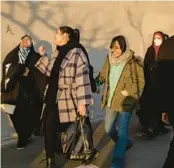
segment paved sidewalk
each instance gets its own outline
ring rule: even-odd
[[[163,136],[159,136],[152,140],[136,140],[135,138],[135,143],[133,147],[127,152],[126,163],[126,168],[162,168],[168,150],[171,137],[171,132]],[[2,147],[1,151],[2,157],[1,163],[3,168],[45,168],[45,161],[40,162],[45,159],[45,155],[43,151],[43,138],[38,137],[34,137],[34,138],[31,144],[27,146],[24,150],[18,151],[16,149],[16,145],[14,144]],[[95,126],[94,139],[95,145],[98,149],[102,149],[99,156],[92,164],[100,168],[109,168],[110,163],[112,156],[112,151],[114,143],[104,134],[103,122],[98,122]],[[80,162],[68,161],[62,156],[56,156],[56,160],[57,168],[74,168],[80,166]]]

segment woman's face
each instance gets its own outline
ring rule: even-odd
[[[123,53],[117,40],[112,47],[111,49],[112,53],[112,55],[116,58],[120,57],[122,54]]]
[[[60,46],[66,44],[67,42],[67,34],[66,33],[62,33],[60,29],[57,29],[56,33],[54,37],[54,41],[56,45]]]
[[[30,47],[32,43],[32,40],[28,37],[24,37],[21,41],[21,47],[26,48]]]
[[[163,40],[161,35],[157,34],[155,34],[153,40],[154,45],[156,46],[160,46],[162,44]]]

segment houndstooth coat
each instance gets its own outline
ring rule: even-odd
[[[85,55],[81,49],[79,48],[72,48],[67,54],[62,62],[59,75],[57,96],[57,100],[59,115],[60,121],[61,123],[72,122],[76,120],[76,116],[77,108],[78,104],[84,104],[86,105],[93,104],[93,101],[91,89],[89,77],[89,69],[88,62]],[[48,76],[50,76],[53,65],[58,54],[54,53],[52,58],[48,61],[48,57],[44,56],[37,62],[35,66],[43,73]]]

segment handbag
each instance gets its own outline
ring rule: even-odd
[[[4,81],[4,89],[2,89],[1,94],[1,102],[2,104],[6,104],[15,105],[16,103],[16,102],[18,95],[19,89],[19,85],[16,79],[13,77],[16,72],[17,72],[18,68],[18,67],[13,65],[10,63],[5,65],[5,72],[4,76],[5,74]]]
[[[18,98],[19,86],[17,82],[16,85],[13,87],[14,88],[9,91],[5,91],[1,92],[1,102],[2,104],[6,104],[15,105],[16,104],[17,96]]]
[[[72,123],[65,132],[61,133],[60,140],[61,138],[62,151],[68,158],[70,160],[83,160],[86,158],[84,157],[89,157],[93,152],[93,143],[92,134],[92,130],[89,124],[89,117],[83,117],[79,115],[77,118],[76,122]]]
[[[88,116],[82,116],[77,112],[76,111],[77,118],[76,116],[76,121],[71,124],[67,129],[66,132],[61,133],[60,137],[60,141],[62,146],[62,151],[64,155],[65,153],[69,160],[82,160],[87,159],[94,153],[93,146],[92,130],[90,120]],[[72,92],[70,92],[70,95],[72,99],[74,105],[76,105],[74,100],[73,97]]]

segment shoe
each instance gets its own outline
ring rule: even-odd
[[[19,139],[17,145],[17,150],[19,150],[24,149],[30,142],[31,144],[32,138],[32,136],[31,136],[26,140],[25,140],[21,139],[23,140]]]
[[[127,151],[132,147],[134,143],[132,142],[133,143],[129,143],[126,147],[126,151]]]
[[[96,149],[93,149],[92,153],[90,150],[90,153],[87,154],[85,158],[82,162],[83,165],[87,165],[91,164],[93,160],[97,158],[99,153],[98,152]]]
[[[146,128],[148,129],[143,129],[144,134],[145,133],[147,137],[151,139],[152,138],[155,136],[154,130],[151,128]]]
[[[17,150],[21,150],[25,148],[25,143],[23,141],[19,140],[18,141],[17,146]]]
[[[148,138],[150,139],[155,137],[156,134],[155,133],[153,129],[149,128],[146,133]]]
[[[55,165],[55,158],[54,157],[52,158],[47,158],[46,161],[46,168],[56,168]]]
[[[31,141],[32,140],[32,136],[31,136],[26,140]]]
[[[44,135],[39,131],[41,130],[37,129],[33,132],[34,136],[36,136],[43,137]]]
[[[162,126],[160,127],[159,127],[155,129],[154,130],[155,134],[165,134],[169,132],[169,130],[163,126]]]
[[[145,138],[150,139],[154,138],[156,134],[155,133],[153,129],[149,128],[142,128],[138,134],[137,133],[137,137],[141,138]]]

